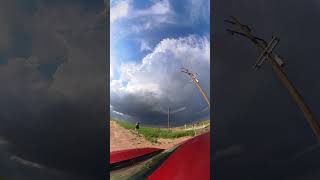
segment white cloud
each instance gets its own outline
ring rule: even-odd
[[[110,22],[111,24],[117,20],[128,16],[129,10],[129,2],[125,0],[121,0],[123,1],[118,1],[112,8],[111,6],[110,13]]]
[[[159,15],[164,15],[170,13],[171,13],[172,10],[171,9],[170,4],[168,0],[161,0],[156,2],[150,7],[146,9],[140,10],[136,10],[134,13],[134,15],[138,17],[142,16]]]
[[[148,42],[144,40],[141,40],[140,50],[143,51],[151,51],[152,49]]]
[[[124,19],[132,21],[130,25],[126,31],[135,33],[139,33],[145,30],[149,30],[162,24],[175,24],[174,16],[174,12],[168,0],[159,0],[154,2],[150,7],[142,9],[138,9],[132,6],[132,2],[127,0],[121,1],[116,1],[114,7],[111,7],[110,16],[110,20],[111,24],[117,20]],[[115,31],[112,25],[111,30],[112,34],[119,31]]]
[[[110,51],[110,80],[112,80],[114,76],[114,72],[115,74],[114,69],[114,58],[111,53]]]
[[[205,19],[207,22],[208,24],[210,21],[210,0],[190,0],[190,20],[191,22],[198,21],[201,19]]]
[[[111,25],[111,31],[112,37],[116,37],[120,35],[138,34],[151,30],[155,28],[160,28],[165,27],[168,25],[173,25],[183,27],[188,27],[192,26],[196,23],[206,21],[209,25],[210,21],[210,0],[188,0],[184,2],[183,6],[187,8],[188,14],[182,13],[174,10],[173,6],[169,0],[154,0],[152,5],[146,8],[137,8],[133,6],[135,1],[127,0],[123,0],[121,1],[115,1],[114,5],[111,9],[110,16],[111,24],[117,20],[126,20],[124,24],[119,27]]]
[[[110,64],[110,80],[113,79],[113,67],[111,63]]]
[[[186,107],[181,107],[181,108],[173,110],[173,111],[170,112],[173,114],[178,113],[183,111],[186,110]]]
[[[14,155],[10,157],[10,159],[26,166],[35,168],[39,168],[39,169],[43,168],[43,166],[37,163],[32,162],[24,159],[17,156],[14,156]]]
[[[122,64],[120,68],[120,80],[113,80],[111,83],[111,103],[114,109],[119,112],[130,115],[138,115],[141,111],[153,113],[163,114],[167,113],[167,107],[171,106],[173,110],[183,107],[189,111],[184,114],[194,114],[189,117],[192,117],[197,111],[201,111],[206,104],[196,87],[190,83],[188,78],[185,74],[181,73],[179,68],[183,66],[188,67],[199,74],[199,79],[201,84],[208,95],[210,90],[210,44],[208,38],[191,35],[187,37],[175,39],[164,39],[156,46],[154,50],[142,59],[142,63],[136,64]]]

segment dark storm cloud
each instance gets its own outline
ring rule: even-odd
[[[294,158],[298,152],[302,152],[317,142],[303,115],[285,89],[277,79],[270,66],[266,64],[256,73],[251,67],[261,53],[249,41],[241,37],[228,35],[225,31],[226,24],[222,21],[232,15],[238,17],[242,22],[251,26],[255,34],[270,41],[273,32],[281,38],[280,44],[276,51],[288,61],[288,65],[285,70],[314,112],[316,116],[320,118],[320,84],[318,80],[320,65],[317,53],[320,49],[318,42],[320,38],[320,27],[318,23],[320,19],[319,3],[313,0],[301,1],[269,1],[265,0],[251,1],[237,1],[228,0],[224,1],[216,1],[214,9],[214,36],[212,37],[214,44],[213,64],[214,68],[213,84],[215,104],[214,122],[216,131],[215,142],[216,149],[226,149],[236,144],[247,148],[237,157],[227,157],[216,160],[216,171],[218,179],[290,179],[294,178],[299,179],[319,179],[319,175],[315,173],[320,167],[312,162],[320,159],[318,148],[311,155],[309,151],[299,161]]]
[[[106,38],[107,34],[106,27],[106,18],[104,14],[104,1],[92,2],[93,6],[81,1],[70,3],[61,2],[49,3],[45,1],[35,1],[36,3],[25,4],[18,1],[1,2],[0,8],[6,11],[1,10],[0,27],[0,34],[5,33],[5,42],[0,43],[0,56],[6,58],[4,63],[0,64],[0,108],[0,135],[6,139],[11,148],[6,152],[14,157],[15,162],[30,165],[30,162],[58,171],[59,176],[47,173],[37,176],[37,170],[32,169],[32,173],[23,174],[19,168],[11,168],[12,175],[18,179],[22,176],[27,179],[38,179],[42,177],[57,179],[70,179],[74,177],[89,177],[83,179],[103,179],[106,173],[105,166],[106,162],[105,158],[107,154],[106,141],[105,111],[106,103]],[[42,66],[51,66],[54,70],[50,71]],[[23,43],[18,42],[17,38],[23,38]],[[66,177],[62,174],[71,174]]]

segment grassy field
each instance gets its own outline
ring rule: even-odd
[[[186,130],[176,131],[170,131],[166,129],[161,128],[157,128],[145,127],[140,125],[139,132],[139,134],[143,135],[148,141],[153,142],[157,142],[158,137],[159,138],[162,138],[169,139],[182,137],[187,136],[194,136],[195,134],[196,133],[192,130],[184,131]],[[126,129],[134,131],[135,127],[135,125],[125,121],[116,120],[112,119],[112,120],[116,122],[121,126]]]

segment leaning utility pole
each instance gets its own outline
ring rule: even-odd
[[[199,82],[199,81],[196,76],[197,76],[197,73],[193,73],[188,70],[188,69],[183,67],[182,69],[181,67],[181,72],[185,73],[190,76],[191,81],[195,84],[208,104],[208,105],[210,109],[210,101],[202,88]]]
[[[249,39],[258,47],[263,51],[258,60],[253,67],[256,71],[260,68],[265,61],[272,65],[273,70],[279,79],[286,88],[300,109],[303,113],[308,122],[319,141],[320,139],[320,124],[316,119],[314,115],[302,97],[287,76],[283,69],[285,64],[281,58],[275,53],[273,51],[276,46],[279,42],[279,38],[275,37],[268,43],[264,40],[255,36],[251,33],[251,29],[246,25],[241,24],[235,17],[231,17],[233,19],[224,21],[238,27],[239,31],[228,29],[226,30],[233,35],[236,34],[241,35]]]

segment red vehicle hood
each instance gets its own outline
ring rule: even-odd
[[[173,180],[190,180],[199,179],[203,180],[210,179],[210,133],[206,133],[191,139],[180,145],[174,153],[163,163],[162,163],[160,167],[147,178],[149,180],[164,180],[168,179]]]
[[[118,173],[122,174],[124,173],[128,175],[131,179],[165,180],[169,179],[172,180],[188,180],[199,179],[203,180],[210,179],[210,132],[197,136],[184,142],[171,150],[173,152],[167,152],[168,150],[160,154],[164,149],[150,148],[132,149],[128,150],[111,152],[110,155],[110,165],[115,169],[122,169]],[[137,173],[132,174],[127,169],[121,167],[129,167],[141,169],[141,170],[136,171]],[[143,164],[152,164],[144,168],[143,169]],[[151,159],[145,162],[141,163],[137,163],[145,160],[150,158]],[[153,156],[158,153],[159,154],[155,158],[151,158]],[[159,159],[162,155],[164,157]],[[125,166],[119,164],[125,164]],[[151,161],[152,163],[148,163]]]
[[[116,151],[110,152],[110,165],[117,163],[124,162],[122,161],[127,161],[133,159],[156,152],[162,151],[164,149],[154,148],[139,148],[135,149],[132,149]]]

